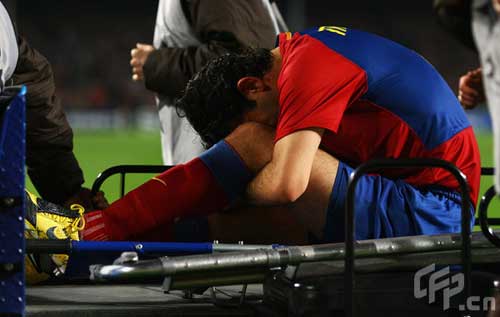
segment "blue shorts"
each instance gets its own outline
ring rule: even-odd
[[[392,180],[376,175],[365,175],[360,178],[355,191],[355,222],[356,236],[358,240],[367,239],[384,238],[400,236],[423,235],[461,232],[461,197],[459,193],[443,189],[418,189],[400,180]],[[326,218],[323,242],[339,242],[344,241],[344,225],[345,205],[349,176],[354,170],[343,162],[339,162],[338,170],[331,196]]]

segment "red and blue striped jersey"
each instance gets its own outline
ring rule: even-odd
[[[328,26],[311,29],[300,33],[281,33],[278,38],[280,52],[282,56],[282,67],[278,80],[280,110],[275,141],[295,131],[315,127],[326,129],[320,146],[332,155],[353,167],[374,158],[439,158],[455,164],[468,178],[472,202],[476,204],[479,189],[480,169],[480,156],[473,130],[455,95],[433,66],[417,53],[394,42],[370,33],[339,27]],[[381,175],[394,179],[403,179],[408,183],[417,187],[430,187],[435,186],[458,190],[458,183],[449,172],[436,168],[381,171]]]

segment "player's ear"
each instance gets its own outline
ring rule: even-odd
[[[239,92],[243,94],[247,99],[252,100],[256,100],[257,96],[257,94],[264,91],[266,87],[262,79],[256,77],[250,76],[240,78],[237,84],[237,88]]]

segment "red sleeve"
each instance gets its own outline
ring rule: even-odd
[[[291,39],[289,33],[282,33],[279,38],[279,46],[282,57],[282,68],[278,80],[278,84],[280,108],[275,141],[298,130],[315,127],[329,130],[335,133],[338,128],[344,112],[349,105],[365,93],[367,85],[365,71],[355,64],[313,37],[296,33]]]

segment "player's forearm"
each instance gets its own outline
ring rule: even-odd
[[[271,186],[271,184],[266,184],[258,180],[256,180],[247,186],[247,191],[246,200],[250,205],[261,206],[276,206],[285,204],[290,202],[284,198],[284,197],[277,186]]]
[[[286,183],[286,176],[277,166],[276,162],[271,161],[270,163],[266,165],[247,187],[246,199],[251,205],[266,206],[272,206],[281,205],[293,202],[288,192],[289,187]]]
[[[292,203],[299,199],[305,191],[308,185],[314,158],[320,143],[323,130],[316,128],[311,128],[298,131],[286,136],[277,142],[274,148],[272,160],[259,173],[255,179],[251,182],[247,188],[247,196],[250,202],[260,205],[276,205]]]

